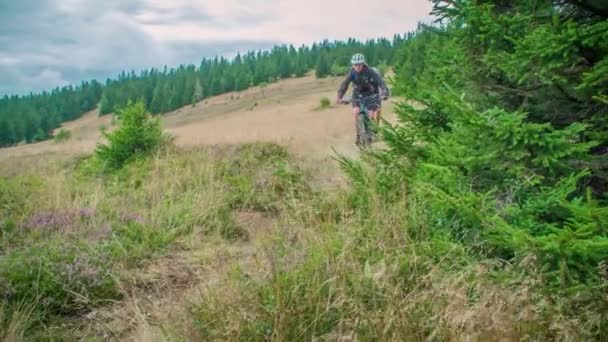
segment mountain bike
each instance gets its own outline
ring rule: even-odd
[[[360,105],[359,104],[360,111],[357,117],[356,132],[357,136],[356,141],[356,145],[362,148],[368,148],[372,143],[374,138],[374,134],[372,125],[372,121],[369,115],[368,104],[372,101],[380,101],[379,94],[374,94],[369,96],[356,98]],[[353,102],[353,98],[346,98],[341,100],[343,104],[349,104]]]

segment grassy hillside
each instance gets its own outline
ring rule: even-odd
[[[399,49],[394,88],[400,96],[394,109],[397,118],[380,126],[381,142],[371,151],[356,152],[351,144],[353,121],[347,107],[318,108],[321,97],[335,94],[335,80],[306,79],[257,88],[236,100],[225,97],[166,116],[165,127],[138,102],[119,111],[113,128],[104,135],[104,144],[56,159],[37,149],[32,157],[20,152],[1,162],[0,195],[0,336],[7,340],[276,340],[458,340],[530,340],[605,341],[608,336],[608,251],[607,150],[608,27],[602,6],[592,2],[436,1],[434,13],[447,20],[443,26],[422,27]],[[322,181],[336,170],[322,167],[332,146],[352,146],[333,155],[346,183]],[[163,135],[166,130],[176,134],[176,140]]]
[[[86,175],[87,159],[74,160],[67,163],[53,163],[33,172],[24,172],[15,177],[1,179],[2,252],[0,274],[3,302],[3,337],[24,332],[12,330],[35,328],[46,334],[45,324],[59,317],[75,317],[87,314],[93,309],[124,297],[143,280],[133,278],[133,273],[173,250],[185,250],[198,247],[210,240],[240,241],[250,235],[237,220],[239,215],[250,210],[274,216],[280,205],[281,196],[300,175],[290,168],[287,153],[279,146],[258,144],[249,146],[184,150],[167,150],[145,160],[134,163],[114,174],[100,178]]]
[[[14,170],[19,175],[1,178],[2,250],[0,273],[3,297],[0,336],[8,340],[70,340],[84,338],[96,340],[306,340],[317,338],[336,340],[356,337],[364,340],[491,339],[500,336],[510,340],[585,339],[597,336],[602,313],[595,306],[572,309],[572,298],[546,292],[544,272],[534,270],[534,260],[516,264],[478,254],[476,247],[452,237],[448,230],[428,229],[438,224],[424,198],[411,191],[405,182],[394,182],[387,193],[383,169],[369,157],[365,163],[338,159],[351,184],[343,189],[313,187],[315,175],[303,171],[299,161],[277,144],[254,144],[183,149],[170,145],[138,157],[121,168],[100,172],[96,154]]]
[[[468,247],[439,232],[428,232],[428,213],[422,204],[404,195],[388,206],[374,184],[362,182],[363,169],[350,168],[353,184],[347,191],[332,193],[312,190],[307,176],[301,172],[284,150],[276,145],[258,144],[242,146],[166,151],[102,179],[83,176],[79,171],[82,160],[52,166],[2,181],[2,203],[4,222],[2,228],[2,288],[4,295],[1,336],[8,340],[61,338],[69,340],[85,336],[116,340],[134,337],[142,341],[162,337],[180,340],[237,339],[295,340],[316,337],[335,339],[357,336],[361,339],[402,340],[423,340],[427,338],[488,340],[501,335],[509,340],[563,338],[584,339],[595,334],[584,327],[600,318],[591,311],[573,318],[563,314],[565,303],[543,293],[543,276],[523,273],[518,265],[501,264],[498,260],[480,258]]]

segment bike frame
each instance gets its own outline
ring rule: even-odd
[[[372,121],[369,115],[369,109],[367,108],[367,104],[369,97],[359,99],[359,107],[360,111],[357,117],[357,127],[358,145],[365,148],[369,147],[372,143],[372,138],[373,134],[372,129]],[[353,98],[343,101],[345,103],[352,103]],[[378,96],[377,94],[371,96]]]

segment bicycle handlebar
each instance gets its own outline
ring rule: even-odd
[[[359,98],[358,100],[362,102],[364,102],[368,99],[375,97],[379,97],[381,101],[386,101],[387,99],[387,97],[380,97],[380,95],[378,94],[374,94],[368,96]],[[343,98],[341,101],[342,104],[348,104],[352,103],[353,100],[352,97],[348,97],[350,98]]]

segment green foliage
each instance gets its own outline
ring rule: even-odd
[[[32,94],[24,96],[5,96],[0,99],[0,147],[13,145],[24,141],[29,143],[51,138],[53,129],[58,128],[61,123],[78,118],[83,114],[95,108],[102,95],[102,85],[95,81],[81,83],[78,87],[68,86],[39,94]]]
[[[133,160],[114,172],[92,177],[81,169],[95,169],[102,160],[94,156],[80,157],[66,168],[64,164],[47,166],[35,170],[36,176],[22,175],[0,179],[0,302],[0,337],[5,335],[4,326],[24,323],[22,330],[30,333],[81,314],[89,312],[122,296],[124,288],[139,280],[133,279],[148,263],[169,250],[181,249],[200,240],[206,243],[211,235],[230,243],[248,238],[248,233],[239,217],[240,213],[255,211],[264,215],[276,215],[288,193],[296,199],[307,191],[301,171],[291,164],[285,148],[272,144],[259,143],[233,147],[200,148],[187,151],[173,150],[154,159],[144,158]],[[122,128],[134,123],[134,117],[141,118],[147,116],[140,102],[120,111]],[[25,301],[34,305],[23,322],[19,321],[19,311]]]
[[[247,238],[247,234],[242,228],[237,225],[233,218],[230,206],[226,204],[219,206],[212,211],[206,221],[206,226],[209,232],[218,232],[220,236],[229,241],[234,241],[243,238]]]
[[[0,121],[0,146],[9,146],[18,142],[16,135],[14,124],[10,121],[6,119]]]
[[[109,263],[101,263],[99,259],[91,257],[95,254],[89,250],[90,246],[85,245],[81,246],[55,240],[51,240],[39,246],[33,246],[24,251],[20,250],[9,253],[0,259],[0,287],[3,301],[9,304],[16,304],[25,299],[34,300],[50,313],[69,313],[92,304],[86,302],[115,298],[117,294],[113,278],[108,274]]]
[[[231,209],[249,209],[272,214],[276,213],[285,193],[285,189],[296,189],[303,181],[299,170],[284,170],[284,163],[288,160],[286,150],[274,144],[251,144],[240,147],[238,151],[239,159],[231,159],[227,162],[225,179],[229,192],[227,203]],[[295,196],[299,195],[295,191],[289,195]],[[254,173],[248,172],[247,170],[258,170]]]
[[[31,200],[30,201],[32,194],[43,189],[43,183],[41,178],[33,176],[16,176],[18,177],[8,178],[0,177],[0,225],[3,219],[15,218],[19,219],[25,214],[34,206]]]
[[[112,229],[113,239],[104,246],[105,252],[108,258],[115,261],[119,261],[128,267],[136,267],[139,263],[152,257],[167,247],[174,239],[170,230],[158,229],[154,227],[143,224],[133,219],[128,219],[125,224],[120,224]]]
[[[574,339],[590,339],[598,333],[592,330],[602,315],[592,310],[571,320],[563,315],[569,313],[567,302],[553,293],[543,293],[543,280],[522,272],[523,264],[509,266],[496,259],[476,258],[475,249],[453,239],[446,231],[433,227],[435,217],[432,208],[427,207],[427,193],[417,192],[387,201],[382,183],[391,171],[378,169],[383,165],[370,161],[376,169],[341,158],[353,186],[344,193],[340,192],[331,198],[326,194],[286,199],[289,204],[281,214],[279,228],[271,232],[263,248],[269,269],[264,268],[263,275],[250,268],[244,269],[235,262],[229,279],[216,288],[211,288],[190,309],[199,340],[296,340],[335,339],[345,335],[362,340],[427,340],[431,338],[442,340],[492,339],[498,336],[509,336],[518,340],[554,340],[567,336]],[[575,330],[550,329],[554,325],[573,324]],[[402,183],[406,176],[395,172],[394,184]],[[499,315],[486,322],[487,315],[497,315],[495,307],[501,307]],[[226,290],[232,295],[226,299]]]
[[[164,139],[159,119],[151,116],[146,110],[142,101],[127,105],[128,106],[118,111],[121,127],[110,133],[104,132],[104,136],[108,141],[107,145],[98,145],[95,152],[96,156],[103,164],[105,168],[112,169],[116,169],[120,168],[127,163],[137,158],[144,157],[156,151],[162,144]]]
[[[382,75],[386,75],[386,74],[389,69],[389,65],[385,63],[384,63],[377,65],[377,69],[380,71],[381,77],[385,77]]]
[[[240,326],[242,337],[247,340],[265,339],[294,340],[301,338],[309,340],[316,336],[321,336],[330,332],[338,323],[344,314],[337,305],[330,305],[320,313],[318,308],[321,303],[330,303],[334,301],[332,290],[335,282],[324,282],[330,277],[323,265],[325,258],[322,250],[313,250],[305,262],[296,269],[289,272],[277,272],[267,284],[257,284],[251,281],[241,273],[234,274],[239,286],[238,291],[243,294],[244,299],[240,304],[255,315],[256,319],[252,320],[242,320]],[[230,312],[217,312],[213,306],[204,305],[196,309],[196,319],[206,339],[226,339],[225,330],[221,329],[222,321],[229,318]],[[284,315],[285,312],[292,312],[292,315]],[[309,326],[314,320],[314,328]],[[307,291],[314,288],[316,291]]]
[[[66,141],[70,139],[71,137],[71,132],[62,128],[54,137],[53,139],[55,143],[58,143]]]
[[[331,70],[330,62],[329,62],[327,54],[325,52],[321,52],[321,53],[318,58],[317,63],[315,67],[315,74],[317,78],[322,78],[327,76],[330,74]]]
[[[0,303],[0,338],[4,341],[22,341],[26,340],[25,336],[28,336],[28,332],[37,324],[39,323],[40,318],[36,311],[36,307],[34,303],[24,301],[23,303],[14,306],[10,306],[5,303]]]
[[[320,101],[320,105],[319,108],[322,109],[326,109],[330,107],[331,106],[331,102],[329,98],[325,97],[322,97]]]
[[[608,258],[608,233],[604,223],[608,218],[608,209],[604,193],[608,190],[605,161],[608,142],[606,132],[608,107],[600,99],[605,95],[608,79],[603,71],[608,57],[608,27],[601,17],[591,15],[576,3],[560,6],[547,2],[532,4],[526,1],[477,3],[468,1],[456,2],[436,0],[434,12],[449,23],[440,27],[420,26],[417,32],[409,34],[398,55],[396,89],[409,100],[398,105],[399,125],[383,128],[382,134],[390,149],[374,154],[374,163],[379,170],[400,170],[379,176],[404,175],[411,195],[428,207],[432,231],[448,231],[453,238],[466,242],[482,255],[511,261],[535,260],[535,269],[541,269],[547,288],[569,299],[582,295],[587,303],[597,303],[592,295],[603,283],[597,268]],[[387,187],[389,198],[399,193]],[[381,178],[378,182],[392,182]],[[600,303],[591,310],[599,310]]]
[[[200,80],[196,80],[194,91],[192,98],[192,104],[193,106],[198,102],[203,99],[203,91],[202,86]]]
[[[331,70],[330,72],[332,76],[343,76],[347,74],[348,73],[350,69],[350,65],[340,65],[336,63],[334,63],[331,68]]]

